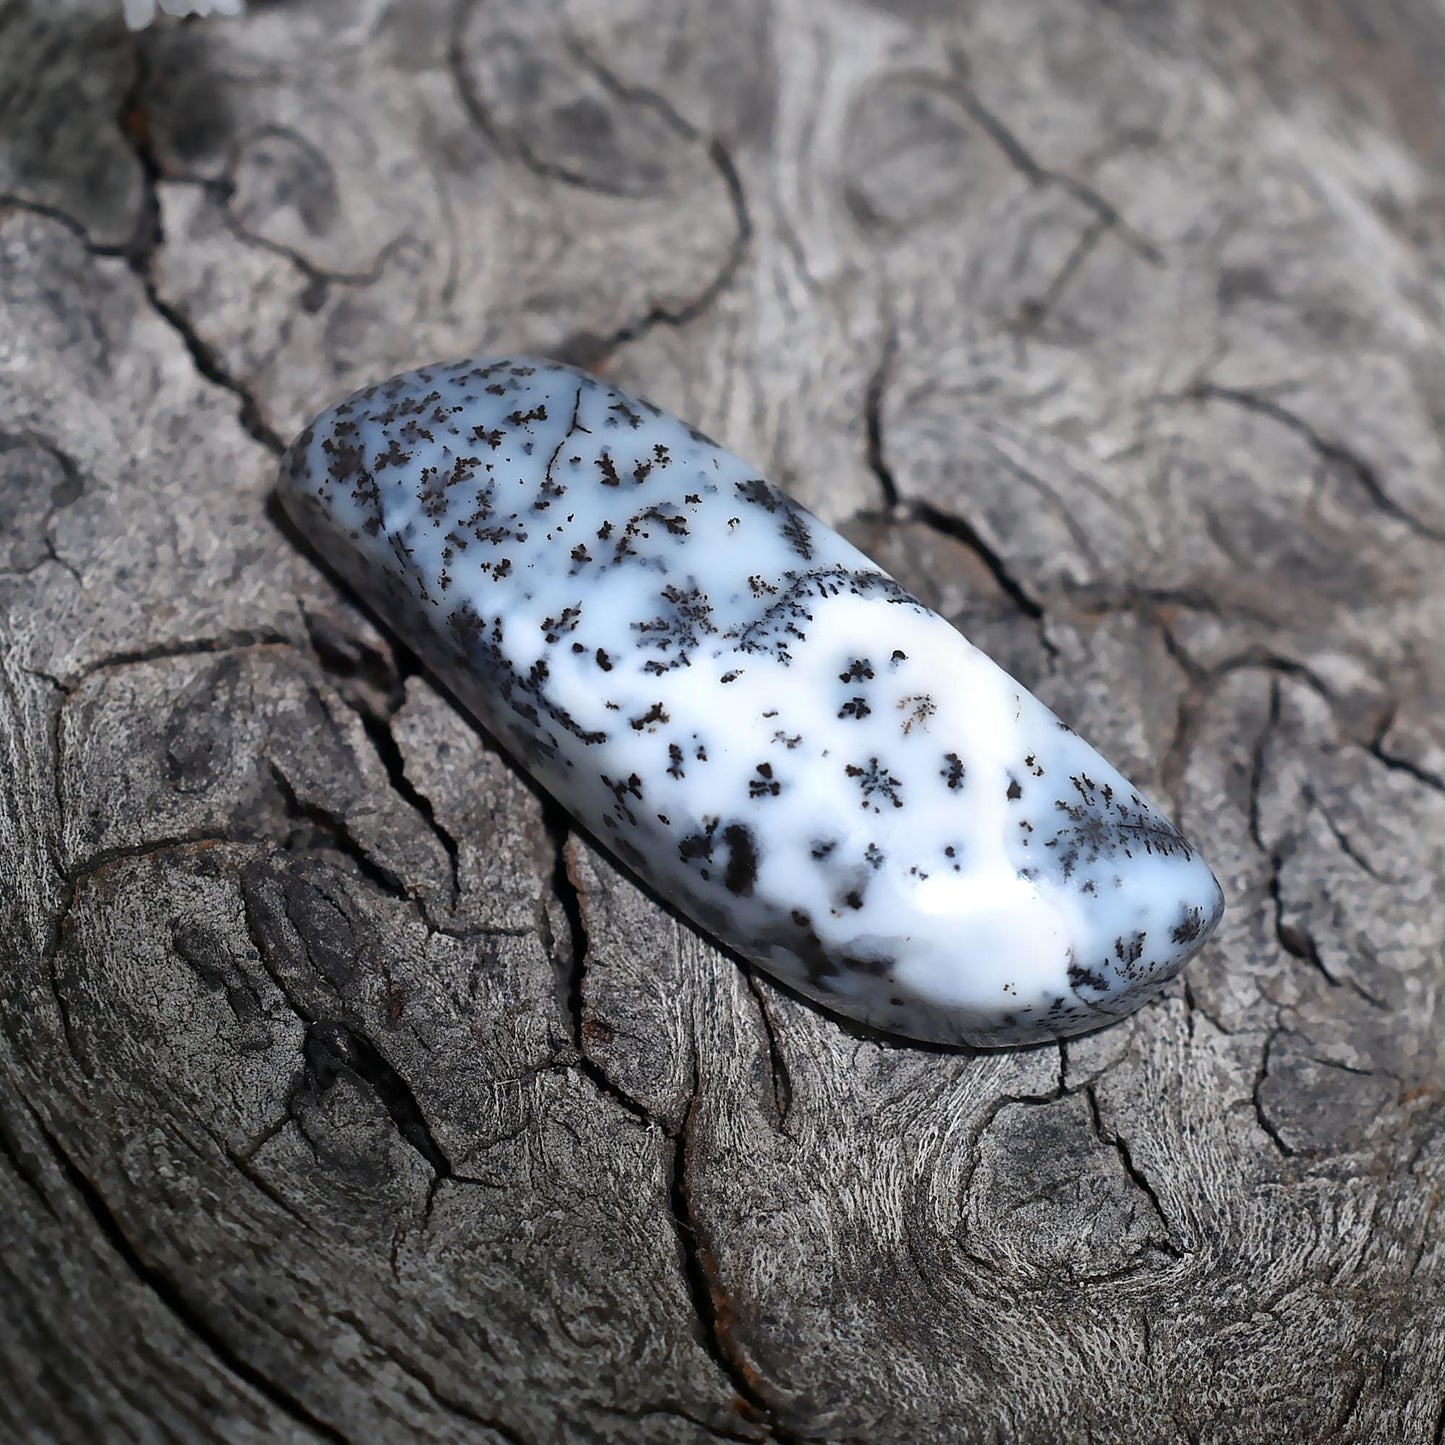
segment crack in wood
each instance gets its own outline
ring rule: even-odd
[[[1030,183],[1036,186],[1051,182],[1071,194],[1097,216],[1105,229],[1116,231],[1124,242],[1151,266],[1162,268],[1166,265],[1163,251],[1128,224],[1115,206],[1095,189],[1079,179],[1048,167],[1039,162],[1001,118],[985,105],[974,87],[965,80],[969,65],[964,57],[956,54],[954,62],[954,85],[962,107]]]
[[[1185,394],[1185,400],[1225,402],[1270,419],[1301,437],[1319,457],[1357,485],[1377,508],[1401,523],[1421,538],[1436,543],[1445,543],[1445,529],[1434,527],[1397,502],[1386,490],[1375,468],[1342,442],[1324,435],[1303,418],[1276,401],[1259,393],[1202,382]]]
[[[1269,1116],[1264,1104],[1261,1092],[1263,1084],[1269,1076],[1269,1059],[1272,1046],[1283,1031],[1277,1024],[1267,1034],[1263,1043],[1250,1094],[1254,1115],[1258,1126],[1283,1158],[1288,1159],[1294,1157],[1295,1151],[1284,1139],[1277,1126]]]
[[[144,1246],[135,1244],[126,1231],[121,1216],[115,1212],[91,1178],[39,1116],[27,1106],[34,1123],[66,1181],[88,1213],[113,1257],[153,1296],[177,1325],[213,1358],[221,1369],[246,1385],[283,1416],[315,1436],[338,1445],[350,1445],[350,1437],[314,1412],[295,1389],[246,1358],[239,1345],[227,1339],[224,1328],[207,1315],[205,1307],[190,1300],[182,1287],[159,1266],[145,1259]]]
[[[780,1406],[771,1387],[745,1357],[734,1337],[733,1305],[719,1279],[717,1265],[696,1217],[688,1182],[688,1155],[700,1083],[695,1075],[693,1090],[681,1122],[673,1135],[668,1188],[668,1203],[678,1247],[683,1278],[699,1326],[701,1343],[757,1421],[765,1425],[771,1438],[783,1445],[800,1445],[805,1437],[793,1431],[778,1419]]]
[[[749,965],[742,968],[745,983],[756,1004],[766,1043],[773,1110],[777,1117],[779,1129],[786,1133],[793,1100],[793,1088],[791,1075],[779,1042],[777,1031],[765,993],[766,986]]]

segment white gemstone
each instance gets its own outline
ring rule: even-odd
[[[733,949],[832,1009],[893,1033],[945,1043],[1008,1044],[1078,1033],[1134,1010],[1194,954],[1223,911],[1222,893],[1203,860],[1131,784],[1027,691],[851,545],[733,456],[674,417],[567,366],[505,358],[422,368],[360,392],[321,416],[294,444],[283,467],[281,497],[302,530],[545,788],[659,893]]]

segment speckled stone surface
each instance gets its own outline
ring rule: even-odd
[[[834,1010],[893,1033],[942,1043],[1013,1044],[1078,1033],[1133,1011],[1180,969],[1221,917],[1224,899],[1206,864],[1131,784],[1041,703],[862,554],[733,455],[674,417],[567,366],[504,358],[426,367],[363,390],[325,413],[297,439],[282,466],[281,498],[303,532],[544,787],[658,892],[736,951]]]

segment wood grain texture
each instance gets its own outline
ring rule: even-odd
[[[1445,369],[1445,12],[1428,0],[858,0],[290,1],[128,38],[110,8],[0,1],[0,1439],[24,1442],[1363,1441],[1437,1445],[1445,1438],[1445,902]],[[277,451],[310,413],[357,385],[413,363],[494,348],[578,360],[672,408],[757,463],[964,629],[1170,807],[1214,864],[1232,904],[1221,934],[1163,999],[1123,1024],[1064,1046],[975,1055],[889,1045],[838,1023],[714,951],[573,832],[282,529],[269,500]]]

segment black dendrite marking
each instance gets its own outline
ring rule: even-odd
[[[735,488],[740,498],[746,503],[760,507],[770,513],[776,512],[784,500],[780,493],[762,478],[756,478],[736,483]]]
[[[848,568],[840,565],[803,572],[787,572],[781,579],[784,585],[756,617],[730,628],[725,635],[743,653],[768,655],[787,666],[792,660],[791,645],[806,638],[805,624],[812,620],[811,606],[814,602],[845,594],[863,597],[878,597],[890,603],[910,605],[922,611],[923,606],[892,579],[877,571]],[[843,681],[853,680],[845,675]]]
[[[684,538],[690,533],[686,515],[673,503],[660,503],[639,511],[625,525],[614,546],[614,562],[620,562],[630,556],[637,556],[636,542],[650,539],[655,528],[674,538]]]
[[[576,628],[582,616],[582,605],[578,604],[564,607],[556,617],[545,618],[540,625],[545,641],[549,644],[553,644]]]
[[[1076,992],[1086,988],[1095,993],[1108,992],[1109,982],[1107,975],[1097,970],[1084,966],[1075,959],[1071,959],[1067,971],[1067,976],[1070,987]]]
[[[485,632],[486,622],[469,601],[464,600],[447,616],[447,624],[463,655],[469,655],[480,643]]]
[[[792,550],[804,561],[811,561],[814,553],[813,540],[806,513],[794,504],[790,504],[787,509],[787,515],[782,528],[784,536]]]
[[[632,624],[633,630],[641,634],[641,646],[660,655],[647,659],[643,669],[653,675],[689,664],[690,654],[699,644],[702,638],[717,631],[711,619],[712,605],[707,595],[694,585],[685,587],[670,585],[660,594],[664,609],[652,620]]]
[[[761,854],[755,835],[745,823],[734,821],[724,826],[718,816],[703,816],[701,829],[682,838],[678,846],[680,859],[685,863],[697,866],[700,878],[709,880],[718,861],[717,854],[720,845],[726,848],[727,856],[724,864],[723,885],[736,896],[748,896],[752,894],[760,870]]]
[[[903,806],[901,784],[875,756],[869,758],[866,765],[846,765],[845,774],[857,782],[861,795],[861,806],[876,813],[881,811],[883,803],[891,803],[896,809]]]
[[[1205,922],[1204,910],[1196,905],[1187,907],[1180,923],[1171,931],[1171,938],[1174,944],[1179,945],[1190,943],[1197,939],[1203,930]]]
[[[679,856],[683,862],[703,864],[713,862],[716,834],[722,820],[715,816],[703,816],[701,829],[685,836],[679,841],[678,848]],[[701,868],[701,876],[706,879],[710,876],[707,868]]]
[[[1084,774],[1069,778],[1078,800],[1059,799],[1054,806],[1068,819],[1042,846],[1054,850],[1056,865],[1066,881],[1080,865],[1086,866],[1118,852],[1131,859],[1138,850],[1148,855],[1192,857],[1190,845],[1165,819],[1148,809],[1138,794],[1131,791],[1126,799],[1107,784],[1098,784]]]
[[[659,700],[653,703],[646,712],[630,720],[632,728],[637,731],[656,732],[658,725],[669,722],[669,715],[665,710],[662,704]]]
[[[1146,931],[1141,930],[1116,939],[1114,949],[1118,972],[1126,978],[1135,980],[1148,970],[1139,970],[1138,965],[1144,954],[1146,938]]]
[[[774,771],[770,763],[763,762],[756,765],[755,776],[749,780],[749,796],[754,799],[778,796],[782,789],[782,783],[774,777]]]
[[[613,795],[615,802],[615,810],[620,817],[625,817],[628,823],[636,825],[638,818],[632,810],[629,800],[640,801],[643,795],[643,783],[638,774],[632,773],[625,779],[613,779],[604,774],[600,775],[601,782]]]
[[[555,724],[589,747],[606,741],[606,732],[586,729],[566,710],[547,695],[550,667],[545,659],[538,659],[524,674],[503,651],[503,625],[500,616],[489,623],[465,600],[445,616],[454,654],[482,683],[503,701],[508,719],[502,726],[506,741],[525,764],[557,756],[560,740],[549,724]]]
[[[610,427],[618,426],[619,419],[625,420],[634,431],[642,425],[643,418],[628,402],[617,393],[611,393],[619,399],[609,406],[605,424]]]
[[[760,856],[754,834],[745,824],[732,823],[723,830],[723,838],[729,849],[729,857],[724,876],[724,886],[734,895],[749,896],[753,893],[760,866]]]

